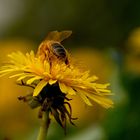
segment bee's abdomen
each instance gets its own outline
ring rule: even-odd
[[[55,44],[52,44],[53,51],[55,54],[56,55],[59,57],[64,58],[62,57],[66,57],[66,52],[64,48],[64,47],[57,43],[53,43]]]

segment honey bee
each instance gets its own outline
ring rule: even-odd
[[[42,60],[48,59],[49,60],[53,59],[55,58],[60,60],[64,62],[66,63],[64,64],[69,64],[68,55],[67,51],[61,43],[64,40],[69,37],[72,33],[72,31],[63,31],[59,32],[57,31],[53,31],[49,33],[46,38],[40,45],[37,52],[37,55],[41,56]]]

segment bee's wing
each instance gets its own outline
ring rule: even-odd
[[[59,40],[58,41],[60,42],[64,40],[69,37],[72,33],[72,31],[68,30],[67,31],[63,31],[59,32]]]
[[[64,40],[69,37],[72,33],[72,31],[68,30],[64,31],[60,31],[62,32],[54,31],[50,32],[47,36],[45,40],[52,40],[60,42]]]

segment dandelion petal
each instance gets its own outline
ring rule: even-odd
[[[67,93],[68,91],[67,86],[63,83],[59,83],[60,90],[64,93]]]
[[[89,100],[85,94],[84,94],[83,90],[81,90],[77,89],[77,93],[84,101],[87,105],[92,106],[91,102]]]
[[[90,94],[87,94],[88,97],[94,101],[102,106],[107,109],[108,108],[113,107],[113,101],[110,99],[100,96],[92,94],[88,93]]]
[[[36,80],[38,80],[42,78],[40,76],[36,76],[32,78],[29,79],[29,81],[28,79],[26,83],[29,85],[31,84]]]
[[[68,94],[71,95],[76,95],[76,92],[70,87],[68,87]]]
[[[39,83],[34,90],[33,96],[37,96],[41,91],[43,88],[44,87],[47,85],[47,81],[42,80],[40,83],[39,81]]]
[[[58,81],[56,80],[54,80],[50,79],[49,82],[50,85],[52,85]]]

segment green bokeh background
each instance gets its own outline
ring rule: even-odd
[[[108,66],[108,74],[103,78],[102,82],[110,82],[112,92],[115,93],[113,99],[115,103],[114,109],[105,110],[98,106],[95,112],[87,111],[85,117],[83,124],[80,124],[76,127],[68,126],[67,135],[65,136],[62,129],[53,121],[49,130],[48,140],[107,140],[116,140],[120,139],[127,140],[136,140],[140,139],[140,105],[139,101],[140,97],[140,69],[138,69],[140,66],[140,33],[139,29],[140,25],[140,0],[86,0],[0,0],[0,49],[1,53],[0,60],[1,66],[6,56],[3,55],[4,50],[7,50],[7,53],[13,50],[23,50],[23,51],[32,49],[36,50],[40,42],[44,39],[48,32],[55,30],[61,31],[62,30],[73,30],[73,35],[68,40],[64,41],[64,46],[74,54],[77,56],[81,55],[82,60],[86,60],[85,55],[90,52],[90,63],[87,67],[91,67],[91,71],[100,77],[100,72],[104,73],[104,71]],[[13,90],[17,89],[17,92],[22,91],[16,86],[12,85],[12,87],[8,86],[14,82],[9,83],[3,82],[4,79],[0,81],[1,85],[0,88],[0,96],[2,103],[3,99],[6,104],[0,106],[0,140],[35,140],[38,133],[39,125],[39,121],[37,117],[37,112],[30,109],[24,104],[21,103],[16,100],[17,95],[9,95],[6,91],[7,86]],[[100,54],[98,58],[101,57],[105,60],[102,68],[94,71],[94,65],[96,66],[93,55],[94,57],[96,50]],[[92,112],[95,118],[89,117]],[[139,32],[136,35],[133,31]],[[82,108],[86,110],[87,106]],[[10,126],[15,124],[15,127]],[[13,130],[13,132],[7,132]]]

